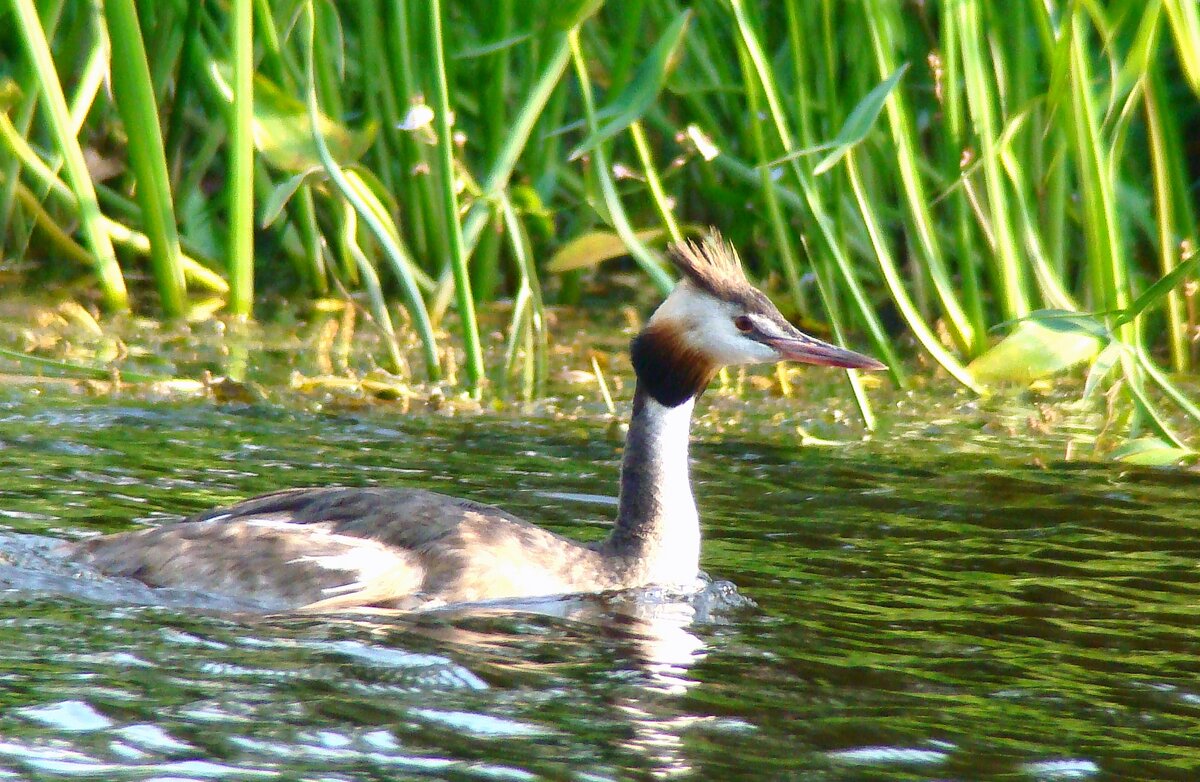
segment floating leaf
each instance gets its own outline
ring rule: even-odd
[[[6,359],[44,369],[54,370],[54,374],[58,376],[103,380],[110,379],[115,375],[128,382],[152,382],[165,379],[160,376],[109,367],[94,366],[42,357],[3,348],[0,348],[0,359]]]
[[[977,380],[986,383],[1005,382],[1027,384],[1058,373],[1092,358],[1107,341],[1107,333],[1102,324],[1090,318],[1060,310],[1044,310],[1020,321],[1012,333],[972,362],[967,369]]]
[[[1195,452],[1187,449],[1174,446],[1157,437],[1147,436],[1128,441],[1114,450],[1111,455],[1113,459],[1124,463],[1143,466],[1170,466],[1195,456]]]
[[[312,128],[305,104],[296,98],[286,94],[263,76],[256,75],[254,85],[253,130],[256,147],[272,166],[287,172],[298,173],[321,167],[321,161],[312,138]],[[319,120],[319,129],[334,159],[343,165],[356,161],[367,151],[375,136],[377,125],[373,120],[360,130],[352,130],[322,114]],[[216,86],[226,100],[232,101],[231,70],[227,64],[213,62],[211,70]]]
[[[674,65],[675,55],[683,39],[692,12],[688,10],[678,15],[634,74],[632,79],[610,103],[597,112],[597,118],[607,120],[570,153],[570,159],[575,160],[604,141],[616,135],[641,118],[651,105],[661,90],[667,75]]]
[[[546,267],[548,271],[558,273],[595,266],[603,261],[629,254],[629,249],[616,233],[605,231],[594,231],[576,238],[561,247],[548,262]],[[663,229],[648,229],[634,233],[640,242],[654,241],[663,235]]]

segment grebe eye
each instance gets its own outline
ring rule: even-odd
[[[736,328],[743,333],[748,333],[754,331],[754,324],[748,316],[743,315],[735,318],[733,322]]]

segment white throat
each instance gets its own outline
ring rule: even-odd
[[[648,584],[693,584],[698,572],[700,545],[699,517],[691,487],[688,458],[690,423],[695,399],[689,399],[674,407],[664,406],[646,394],[636,402],[623,462],[621,494],[617,538],[636,553]]]

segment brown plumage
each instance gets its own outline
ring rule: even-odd
[[[219,593],[251,596],[269,609],[304,607],[315,611],[367,605],[406,610],[444,602],[470,602],[499,598],[620,588],[623,569],[600,568],[600,554],[493,507],[426,491],[335,487],[286,490],[257,497],[232,507],[205,512],[179,523],[72,544],[74,553],[110,575],[134,578],[154,586],[182,588],[196,584]]]
[[[735,301],[748,291],[754,291],[745,274],[736,250],[714,229],[709,229],[698,243],[688,240],[670,245],[668,254],[673,264],[684,276],[703,290],[720,300]]]
[[[709,229],[698,243],[693,240],[670,244],[668,256],[672,263],[685,279],[716,299],[736,304],[748,310],[776,320],[782,325],[788,324],[768,297],[752,285],[746,276],[736,249],[714,229]]]
[[[719,371],[720,366],[706,355],[703,350],[690,345],[670,323],[649,324],[631,343],[631,361],[640,382],[652,397],[667,405],[674,405],[702,393]]]

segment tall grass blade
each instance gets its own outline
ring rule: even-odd
[[[106,304],[112,310],[128,310],[128,293],[109,237],[104,227],[95,189],[77,138],[73,132],[67,105],[44,31],[32,0],[11,0],[16,15],[18,31],[31,61],[48,116],[48,125],[63,158],[67,179],[78,204],[81,226],[85,240],[94,258],[95,269]]]
[[[1091,71],[1086,44],[1085,18],[1082,11],[1076,9],[1063,33],[1068,40],[1070,105],[1067,113],[1079,176],[1081,205],[1087,216],[1085,223],[1093,296],[1106,310],[1120,310],[1128,306],[1128,288],[1116,207],[1116,196],[1106,141],[1102,135],[1099,117],[1092,95]],[[1132,330],[1122,326],[1121,339],[1132,345],[1134,335]]]
[[[529,313],[526,319],[532,345],[532,356],[527,355],[527,366],[532,366],[531,383],[526,386],[526,398],[543,393],[549,370],[549,348],[545,309],[542,293],[535,266],[529,252],[528,241],[515,209],[508,198],[502,196],[500,205],[506,231],[512,247],[514,259],[520,271],[521,284],[517,295],[527,294],[529,304]]]
[[[1167,12],[1176,45],[1176,51],[1188,81],[1194,92],[1200,97],[1200,6],[1193,0],[1162,0]]]
[[[905,196],[904,201],[909,220],[909,231],[917,240],[914,248],[918,253],[918,264],[926,273],[932,283],[939,308],[945,316],[948,333],[961,352],[970,355],[976,354],[981,346],[980,334],[958,292],[944,256],[921,171],[923,155],[917,144],[916,121],[908,97],[903,90],[888,90],[885,103],[896,156],[895,167]],[[873,1],[866,5],[866,16],[879,73],[895,72],[894,52],[897,48],[896,36],[901,23],[901,14],[896,4]],[[966,284],[963,293],[970,296],[968,279]]]
[[[428,377],[435,382],[441,378],[441,369],[437,351],[437,344],[430,319],[411,267],[395,239],[395,231],[384,224],[377,211],[366,204],[360,194],[361,188],[352,183],[332,156],[319,131],[321,114],[317,102],[314,65],[316,41],[313,0],[306,0],[303,7],[304,15],[305,70],[307,89],[307,103],[314,144],[328,176],[340,193],[354,208],[359,217],[367,224],[397,274],[407,301],[408,310],[421,341]]]
[[[105,0],[104,7],[112,49],[112,76],[114,100],[125,124],[130,158],[137,183],[136,194],[141,206],[144,230],[151,243],[151,260],[163,310],[168,317],[182,316],[186,307],[186,284],[180,258],[181,251],[156,102],[134,0]]]
[[[905,287],[882,232],[880,221],[869,201],[853,150],[848,150],[844,158],[851,186],[878,260],[895,302],[923,348],[958,382],[977,393],[982,393],[984,389],[964,366],[947,350],[943,347],[916,308]]]
[[[877,316],[872,309],[851,265],[835,235],[833,222],[810,176],[801,169],[798,160],[789,160],[789,168],[800,186],[806,204],[819,229],[828,251],[855,306],[896,383],[903,383],[903,374],[898,357]],[[774,76],[757,36],[745,11],[743,0],[730,0],[740,36],[767,102],[768,112],[783,148],[790,150],[794,147],[785,112],[779,99]],[[844,328],[833,305],[831,281],[824,279],[820,264],[814,264],[814,270],[836,338],[840,343],[845,341]],[[863,420],[869,424],[874,420],[868,401],[855,370],[847,370]]]
[[[762,122],[752,122],[751,127],[751,139],[759,165],[758,170],[761,196],[765,204],[774,239],[780,250],[782,268],[793,303],[800,314],[810,317],[807,298],[804,293],[799,261],[787,222],[780,201],[781,188],[773,181],[773,174],[767,162],[767,143]],[[756,118],[761,112],[760,88],[751,79],[745,89],[749,115]],[[745,46],[740,46],[737,51],[743,72],[750,73],[753,69]],[[801,206],[798,197],[794,206]]]
[[[451,119],[442,30],[441,0],[428,0],[428,17],[431,34],[430,68],[434,76],[434,122],[437,140],[437,161],[441,191],[440,195],[443,218],[449,232],[450,264],[454,276],[457,306],[466,359],[467,382],[472,395],[479,396],[484,373],[482,353],[461,223],[459,218],[453,141],[451,131]]]
[[[29,132],[37,104],[39,92],[36,86],[36,76],[31,62],[22,60],[14,64],[13,78],[0,81],[0,92],[3,96],[0,113],[6,116],[11,111],[13,124],[18,128],[17,135],[24,138]],[[0,250],[16,255],[14,250],[16,229],[20,222],[20,214],[14,212],[17,186],[19,182],[20,161],[14,157],[2,161],[3,183],[0,187]],[[65,0],[51,0],[40,5],[44,36],[53,38]]]
[[[661,293],[666,294],[673,288],[674,283],[661,262],[645,245],[639,238],[624,209],[613,178],[606,153],[602,143],[592,150],[595,173],[599,182],[608,219],[636,262],[647,274]],[[588,127],[594,133],[599,126],[586,64],[576,31],[572,31],[569,36],[576,75],[579,82]]]
[[[249,317],[252,311],[254,292],[254,149],[253,126],[254,85],[254,57],[252,0],[230,0],[231,22],[232,81],[233,101],[229,134],[229,169],[226,194],[229,212],[229,227],[227,254],[231,288],[230,309],[235,316]]]
[[[588,135],[569,155],[569,160],[575,160],[624,130],[643,116],[660,91],[673,64],[692,15],[691,10],[678,14],[632,77],[629,83],[604,107],[596,110],[596,122],[604,122],[593,129]]]
[[[636,120],[629,127],[630,135],[634,143],[646,182],[654,203],[673,241],[683,242],[683,234],[673,213],[673,201],[667,196],[653,159],[653,152],[641,122]]]
[[[0,140],[12,156],[24,165],[26,171],[44,191],[73,213],[79,213],[79,201],[70,188],[55,176],[54,172],[46,165],[20,136],[6,115],[0,112]],[[147,236],[101,214],[99,224],[113,243],[130,248],[142,255],[149,255],[151,245]],[[195,259],[186,255],[181,255],[180,262],[187,280],[219,293],[228,292],[228,286],[222,278]],[[41,202],[30,190],[22,191],[18,183],[16,193],[27,205]],[[95,265],[94,255],[89,252],[87,256],[90,264]],[[134,217],[138,217],[137,208],[133,205]]]
[[[960,0],[949,4],[956,9],[956,20],[960,41],[959,51],[962,58],[964,84],[970,111],[976,122],[981,150],[981,162],[987,199],[986,210],[994,237],[994,274],[998,282],[1001,309],[1005,319],[1021,317],[1030,312],[1020,249],[1013,232],[1003,174],[997,152],[999,134],[996,116],[996,104],[999,89],[998,76],[984,65],[987,48],[981,28],[981,8],[978,0]]]
[[[341,238],[343,247],[354,260],[359,270],[359,275],[367,294],[373,317],[383,336],[383,341],[388,352],[390,372],[399,374],[405,363],[399,348],[397,337],[377,273],[357,241],[357,220],[354,206],[348,201],[344,205]]]
[[[1176,227],[1175,188],[1176,182],[1171,173],[1172,154],[1163,117],[1164,105],[1160,79],[1152,76],[1146,85],[1144,109],[1153,178],[1153,189],[1160,269],[1165,276],[1137,298],[1130,309],[1137,309],[1140,302],[1150,296],[1154,296],[1142,309],[1161,298],[1159,291],[1166,292],[1168,341],[1173,366],[1177,371],[1185,370],[1189,365],[1187,324],[1182,296],[1174,289],[1183,278],[1176,273],[1198,259],[1200,255],[1180,265],[1178,249],[1180,242]]]

